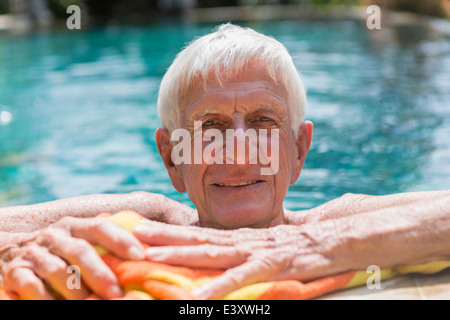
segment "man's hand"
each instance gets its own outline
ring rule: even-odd
[[[203,298],[219,298],[230,292],[243,286],[258,282],[287,279],[296,279],[305,281],[330,274],[345,271],[346,264],[336,264],[337,260],[332,253],[332,248],[337,249],[336,243],[331,243],[318,232],[310,232],[306,227],[282,225],[265,229],[255,229],[219,230],[206,228],[173,226],[155,222],[145,222],[145,224],[135,228],[134,234],[142,241],[155,246],[146,250],[147,259],[154,261],[190,267],[228,269],[224,274],[192,292]]]
[[[134,233],[140,240],[154,246],[146,250],[147,259],[154,261],[191,267],[227,269],[224,274],[195,290],[194,294],[204,298],[219,298],[232,291],[249,284],[260,282],[287,279],[306,281],[351,270],[364,270],[373,263],[381,268],[402,264],[413,264],[442,259],[448,259],[450,255],[450,198],[445,196],[428,201],[420,201],[347,216],[308,223],[299,226],[291,225],[282,225],[265,229],[252,229],[220,230],[196,227],[175,226],[149,221],[134,229]]]
[[[99,245],[122,258],[131,259],[144,259],[144,252],[141,243],[131,234],[105,218],[79,218],[65,217],[46,228],[30,233],[13,234],[1,233],[2,238],[9,237],[18,241],[2,241],[8,244],[8,248],[0,251],[0,274],[5,288],[18,293],[22,299],[52,299],[53,297],[48,290],[47,285],[67,299],[84,299],[93,291],[102,298],[114,298],[122,295],[117,279],[111,270],[107,267],[91,244]],[[82,284],[80,289],[70,289],[67,285],[67,280],[70,275],[67,271],[68,265],[77,265],[80,269]]]

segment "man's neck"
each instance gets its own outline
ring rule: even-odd
[[[200,218],[197,225],[201,227],[212,228],[218,229],[229,230],[241,228],[268,228],[284,224],[288,224],[286,217],[285,219],[285,214],[286,210],[282,209],[280,213],[275,216],[277,217],[270,221],[260,222],[253,224],[246,225],[228,226],[224,226],[218,223],[203,221]],[[201,216],[200,214],[199,217]]]

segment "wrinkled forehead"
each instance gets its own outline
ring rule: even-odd
[[[188,105],[192,104],[203,96],[216,92],[224,92],[231,89],[238,91],[242,83],[246,83],[246,88],[262,89],[266,89],[273,92],[287,100],[287,93],[286,88],[280,79],[278,79],[275,71],[270,69],[263,61],[257,59],[246,62],[241,68],[234,70],[221,70],[221,68],[210,68],[209,72],[205,75],[196,75],[190,82],[187,88],[180,97],[180,101],[179,106],[184,109]],[[181,113],[186,110],[180,110]]]

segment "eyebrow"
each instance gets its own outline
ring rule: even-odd
[[[249,112],[262,111],[268,111],[272,113],[276,113],[281,112],[283,116],[284,115],[286,114],[285,107],[277,103],[269,103],[265,104],[259,104],[254,106]],[[195,112],[195,109],[189,117],[189,121],[196,121],[208,115],[221,114],[218,111],[217,107],[206,107],[208,108],[202,110],[199,112]]]
[[[213,114],[218,114],[218,113],[216,108],[208,108],[198,112],[193,111],[195,112],[189,117],[190,121],[191,119],[195,121],[200,119],[208,115]]]
[[[267,103],[269,104],[264,104],[256,105],[253,111],[263,111],[280,112],[284,114],[285,112],[285,107],[277,103]]]

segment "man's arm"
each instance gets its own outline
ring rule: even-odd
[[[307,210],[295,211],[285,210],[286,223],[292,225],[297,225],[330,219],[334,219],[367,212],[374,211],[391,207],[407,205],[416,202],[425,201],[430,203],[434,200],[450,195],[450,190],[443,190],[441,191],[409,192],[379,196],[349,193],[312,209]]]
[[[182,225],[195,225],[198,219],[195,210],[178,202],[159,194],[138,191],[126,194],[104,194],[83,196],[30,205],[0,208],[0,231],[15,232],[31,232],[45,227],[67,216],[84,218],[93,217],[101,213],[107,212],[112,214],[124,210],[130,210],[135,211],[143,216],[152,220],[173,224]]]

